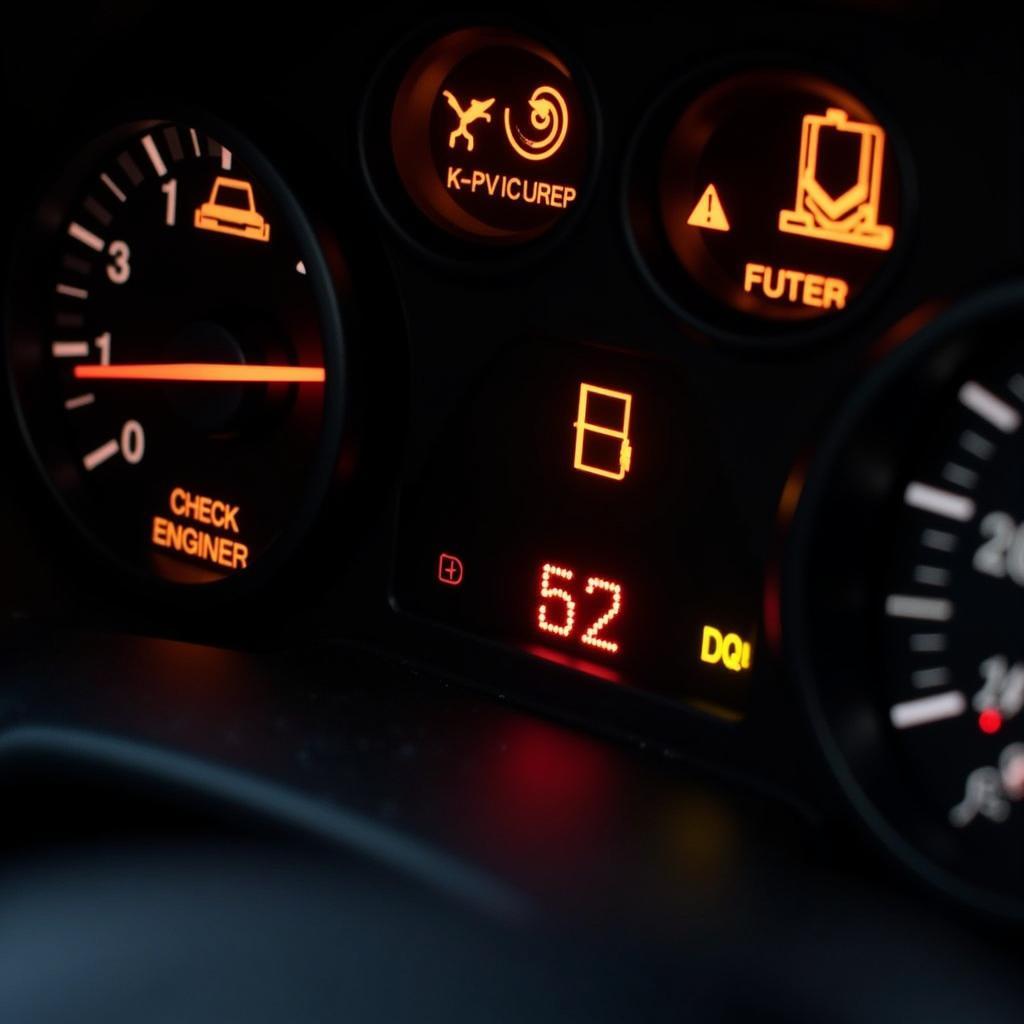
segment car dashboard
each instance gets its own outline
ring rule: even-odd
[[[0,455],[0,780],[7,807],[0,985],[7,1020],[58,1020],[599,1019],[1019,1020],[1024,997],[1017,973],[1024,905],[1024,649],[1016,623],[1024,596],[1024,250],[1021,25],[992,5],[954,12],[916,4],[729,2],[718,8],[641,8],[584,17],[551,11],[324,10],[300,4],[274,14],[217,6],[81,5],[10,14],[0,92],[8,132],[0,226],[5,262]]]

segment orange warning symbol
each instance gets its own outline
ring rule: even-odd
[[[730,230],[730,225],[714,184],[709,184],[691,213],[687,221],[688,225],[700,228],[726,232]]]
[[[884,251],[893,247],[894,227],[878,223],[881,196],[885,134],[879,125],[851,120],[843,109],[829,108],[824,115],[809,114],[803,118],[794,209],[780,211],[778,225],[779,232],[799,235]],[[850,186],[838,196],[833,196],[819,181],[819,149],[823,134],[831,132],[851,137],[857,142],[856,165],[850,168]]]

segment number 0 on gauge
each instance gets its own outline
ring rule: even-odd
[[[259,562],[272,564],[308,525],[328,485],[341,429],[344,373],[341,323],[330,273],[306,216],[273,169],[248,143],[226,128],[209,131],[189,123],[157,120],[125,124],[90,146],[44,199],[16,261],[7,338],[16,405],[32,449],[52,486],[80,527],[99,547],[139,573],[177,583],[205,583],[250,573]]]

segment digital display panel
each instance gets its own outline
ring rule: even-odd
[[[742,710],[757,660],[761,580],[758,560],[747,547],[741,495],[721,472],[712,401],[697,382],[668,367],[591,346],[522,344],[497,361],[437,442],[422,470],[403,495],[395,594],[402,609],[514,647],[603,681],[736,712]]]

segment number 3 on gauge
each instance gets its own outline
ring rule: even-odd
[[[544,600],[537,609],[537,626],[541,631],[568,639],[575,635],[577,600],[563,583],[570,584],[576,575],[572,569],[545,562],[541,569],[540,582],[540,597]],[[622,607],[622,588],[619,583],[591,575],[587,580],[584,594],[591,596],[601,592],[609,595],[610,603],[601,615],[595,619],[591,623],[578,638],[581,644],[610,653],[617,653],[620,645],[617,641],[608,639],[602,633],[611,621],[619,615]],[[557,621],[559,613],[553,610],[557,607],[556,602],[562,604],[561,621]]]

